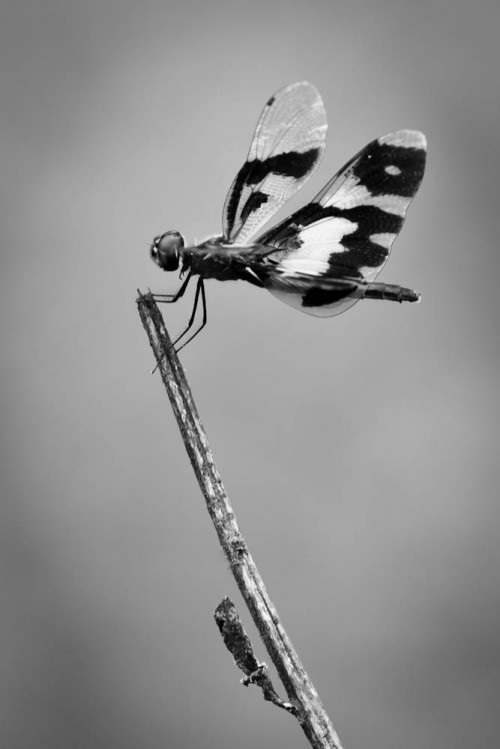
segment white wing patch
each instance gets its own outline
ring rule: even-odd
[[[385,167],[385,171],[386,173],[392,175],[390,176],[395,176],[401,174],[401,170],[397,166],[391,165],[389,165]]]
[[[342,239],[358,230],[358,224],[346,218],[328,218],[301,229],[298,238],[299,246],[286,256],[294,261],[304,258],[311,258],[318,261],[327,262],[333,254],[346,252],[346,248],[341,243]]]
[[[427,147],[427,142],[424,134],[419,131],[406,129],[394,132],[381,137],[378,139],[378,143],[382,145],[386,145],[426,151]]]
[[[345,184],[335,193],[327,193],[321,203],[324,206],[334,206],[340,209],[349,209],[361,205],[377,207],[387,212],[404,217],[408,205],[408,201],[405,197],[393,194],[373,195],[370,192],[365,186],[358,184],[352,179],[351,182]]]
[[[371,234],[368,239],[373,243],[384,247],[388,250],[390,249],[397,235],[394,233],[385,233]]]
[[[321,277],[325,275],[328,271],[329,266],[327,260],[322,261],[316,258],[304,257],[299,258],[294,255],[293,257],[285,259],[280,265],[280,270],[283,276],[291,278],[295,277],[296,278],[306,275]]]

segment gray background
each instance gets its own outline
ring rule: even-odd
[[[219,231],[224,195],[246,154],[261,107],[274,90],[295,80],[311,80],[324,96],[330,127],[325,162],[291,208],[312,197],[341,165],[372,138],[398,128],[422,128],[429,140],[428,170],[393,255],[380,279],[417,288],[424,296],[420,306],[362,303],[338,319],[313,319],[244,284],[208,283],[209,327],[182,355],[218,463],[245,535],[283,620],[347,748],[494,747],[500,731],[498,441],[499,281],[499,7],[496,0],[297,2],[22,1],[3,5],[0,22],[2,441],[0,553],[0,745],[6,749],[212,747],[306,746],[294,719],[263,702],[257,689],[244,690],[212,620],[213,609],[226,593],[242,605],[212,530],[158,377],[151,377],[152,356],[135,307],[136,288],[172,291],[177,280],[157,270],[147,256],[152,235],[176,227],[191,240]],[[165,311],[171,331],[179,330],[190,312],[189,299]],[[261,658],[266,657],[244,612]]]

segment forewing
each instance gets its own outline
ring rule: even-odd
[[[247,159],[234,179],[226,199],[223,212],[223,235],[226,243],[248,244],[261,228],[307,180],[318,166],[324,151],[327,126],[325,109],[321,98],[315,87],[306,82],[298,82],[281,89],[266,103],[256,128]]]
[[[281,286],[289,273],[291,287],[298,274],[308,274],[312,277],[335,279],[348,278],[372,283],[388,259],[393,243],[403,224],[407,208],[418,189],[424,174],[426,151],[426,137],[418,131],[402,130],[372,141],[340,170],[311,203],[298,211],[285,221],[258,238],[257,243],[278,248],[270,257],[277,262],[276,270]]]

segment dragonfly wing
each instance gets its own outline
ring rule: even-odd
[[[287,270],[275,268],[262,283],[272,294],[285,303],[305,313],[319,317],[331,317],[342,313],[364,298],[403,302],[418,302],[421,296],[411,289],[391,284],[369,282],[343,275],[340,268],[336,274],[325,275],[320,264],[316,269],[312,261],[308,260],[306,262],[296,261],[293,267]]]
[[[281,301],[305,313],[319,317],[329,317],[343,313],[356,303],[363,295],[360,283],[357,279],[338,278],[326,276],[320,263],[316,269],[310,261],[304,264],[297,260],[294,269],[285,270],[280,268],[270,274],[264,282],[265,288]]]
[[[302,300],[299,307],[308,313],[307,302],[302,298],[305,287],[312,289],[314,278],[319,289],[344,279],[360,282],[358,289],[374,280],[387,261],[394,241],[402,227],[407,209],[421,182],[425,169],[426,142],[422,132],[403,130],[372,141],[340,170],[311,203],[300,209],[286,220],[257,239],[256,243],[277,248],[268,258],[271,269],[269,274],[268,289],[283,299],[289,289],[290,294],[295,283]],[[322,294],[324,311],[311,314],[333,315],[346,310],[346,298],[335,300],[333,295]],[[355,292],[351,306],[363,296]],[[291,306],[296,306],[296,293]]]
[[[326,114],[322,100],[316,88],[307,82],[298,82],[281,89],[267,102],[258,122],[247,159],[234,179],[226,199],[223,212],[223,235],[226,243],[248,244],[262,227],[308,179],[317,167],[324,152],[327,127]]]

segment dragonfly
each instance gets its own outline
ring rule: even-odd
[[[183,296],[192,278],[198,276],[191,315],[187,326],[175,342],[175,346],[192,330],[200,300],[202,306],[201,325],[177,350],[181,349],[201,331],[208,321],[204,280],[242,280],[268,291],[280,300],[305,313],[320,317],[329,317],[343,313],[363,298],[401,302],[418,302],[421,294],[403,286],[375,281],[390,255],[393,243],[402,227],[408,207],[423,179],[426,157],[426,138],[420,131],[404,129],[374,139],[346,163],[313,200],[273,227],[263,231],[264,226],[307,181],[319,165],[325,149],[327,122],[325,108],[320,94],[312,84],[302,81],[283,87],[268,100],[258,121],[247,158],[230,187],[223,209],[222,234],[212,236],[198,244],[188,245],[180,232],[171,229],[155,237],[150,247],[150,257],[164,271],[178,271],[182,284],[175,294],[154,295],[163,302],[175,302]]]

